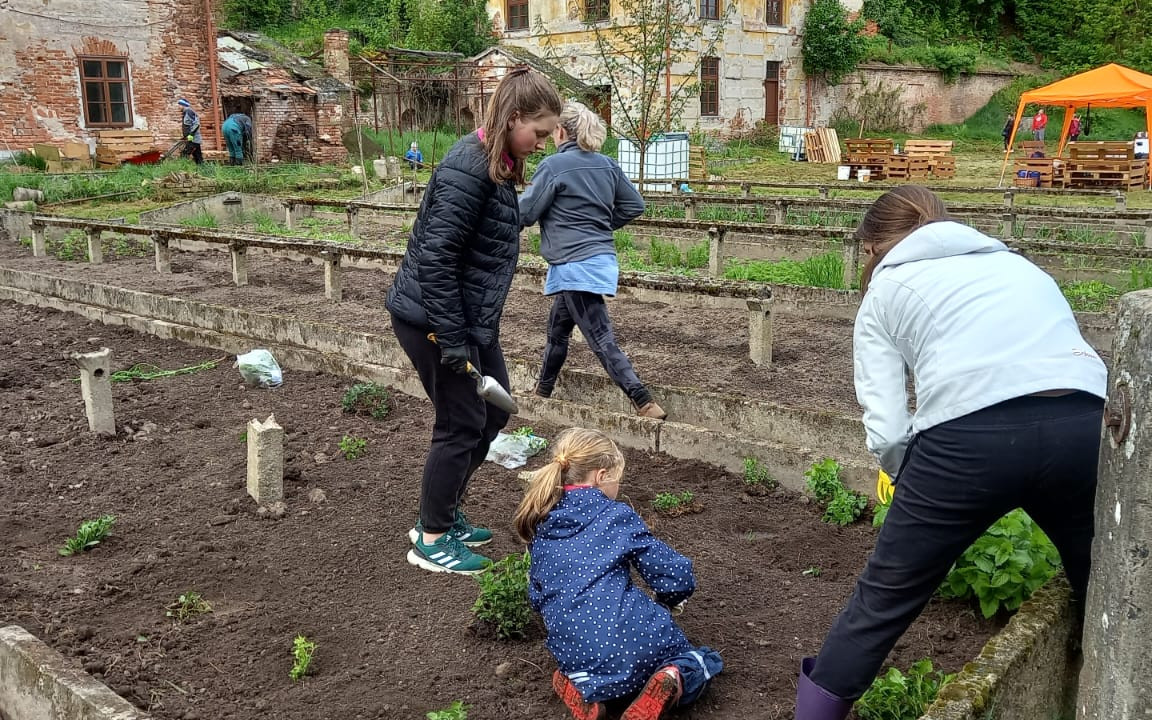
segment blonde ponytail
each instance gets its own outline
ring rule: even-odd
[[[581,149],[590,152],[600,152],[608,134],[600,117],[594,112],[581,103],[574,101],[568,101],[565,106],[560,116],[559,122],[566,132],[571,140],[575,140]]]
[[[525,543],[531,543],[535,536],[537,527],[547,516],[563,497],[565,482],[583,483],[589,474],[604,469],[621,476],[625,462],[623,454],[611,439],[601,431],[582,428],[568,428],[557,437],[552,449],[553,457],[549,463],[532,474],[528,490],[513,516],[513,526],[518,537]]]

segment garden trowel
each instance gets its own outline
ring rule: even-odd
[[[466,372],[476,383],[478,395],[488,403],[513,415],[518,414],[518,405],[510,393],[503,388],[494,377],[483,375],[469,361]],[[436,343],[435,333],[429,333],[428,338],[431,342]]]

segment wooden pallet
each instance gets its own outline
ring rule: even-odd
[[[150,130],[107,130],[97,132],[96,161],[103,168],[115,167],[125,160],[145,153],[155,148],[154,138]]]
[[[938,179],[954,179],[956,173],[955,158],[951,156],[945,157],[935,157],[930,160],[932,177]]]
[[[1036,152],[1046,153],[1046,149],[1045,142],[1036,140],[1025,140],[1015,144],[1018,157],[1030,158]]]
[[[1108,160],[1131,161],[1134,157],[1134,144],[1130,142],[1078,142],[1067,145],[1068,156],[1072,160]]]
[[[1014,177],[1020,171],[1040,173],[1040,177],[1036,180],[1016,177],[1017,180],[1028,181],[1032,184],[1016,184],[1021,187],[1041,187],[1046,188],[1063,187],[1064,181],[1063,172],[1056,172],[1054,165],[1055,158],[1020,158],[1014,161]]]
[[[905,154],[911,157],[933,157],[949,155],[952,153],[954,144],[951,140],[941,140],[909,139],[904,146]]]
[[[706,152],[705,146],[690,146],[689,151],[689,180],[708,180],[708,175]]]
[[[1148,177],[1148,164],[1146,160],[1093,160],[1071,159],[1067,161],[1064,175],[1066,187],[1075,188],[1114,188],[1126,190],[1138,190],[1146,184]]]
[[[888,155],[892,154],[894,147],[894,142],[890,139],[848,139],[844,141],[847,154],[879,154]]]
[[[808,162],[828,164],[840,164],[841,156],[838,135],[834,129],[828,128],[819,128],[813,131],[804,133],[803,138],[806,158]]]
[[[932,163],[930,158],[924,157],[910,157],[908,160],[908,178],[914,180],[929,179],[932,175]]]
[[[905,156],[892,155],[887,163],[886,172],[887,179],[894,180],[908,180],[910,177],[910,159]]]

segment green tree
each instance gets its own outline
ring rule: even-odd
[[[836,85],[847,75],[852,72],[865,56],[867,42],[861,34],[865,24],[862,20],[848,21],[847,9],[837,0],[814,0],[808,11],[803,30],[803,44],[802,48],[803,66],[805,73],[823,78],[830,84]]]
[[[420,3],[401,3],[411,12],[410,23],[406,38],[406,46],[412,48],[456,52],[469,56],[476,54],[495,43],[491,23],[484,0],[433,0]]]
[[[259,30],[279,24],[290,18],[291,0],[226,0],[223,7],[226,26],[238,29]]]

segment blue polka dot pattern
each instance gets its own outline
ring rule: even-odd
[[[642,519],[627,505],[611,500],[597,488],[570,489],[540,525],[530,549],[531,559],[529,594],[532,605],[541,613],[547,630],[547,645],[560,667],[589,703],[632,695],[639,691],[652,673],[672,658],[694,649],[663,605],[672,606],[688,598],[696,588],[691,561],[654,537]],[[660,605],[632,582],[632,567],[655,594]]]

